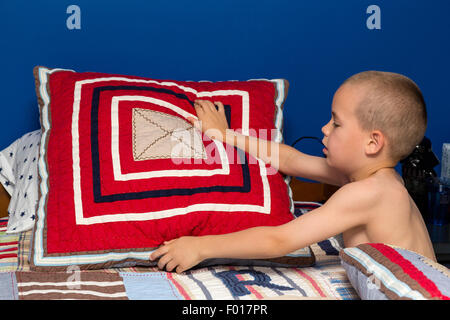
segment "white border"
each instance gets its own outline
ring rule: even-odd
[[[115,96],[112,100],[111,107],[112,137],[111,142],[114,177],[115,181],[125,181],[141,179],[157,178],[161,177],[210,176],[218,174],[227,175],[230,173],[228,158],[222,142],[212,139],[217,148],[220,158],[222,166],[222,169],[184,170],[180,169],[174,170],[163,170],[144,172],[128,173],[126,174],[122,173],[121,168],[119,150],[119,113],[118,115],[119,102],[124,101],[141,101],[153,103],[172,110],[177,113],[186,118],[193,115],[180,108],[163,100],[142,96]]]

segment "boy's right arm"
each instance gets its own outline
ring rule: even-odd
[[[287,175],[300,177],[325,183],[332,185],[341,186],[347,182],[345,177],[339,172],[327,164],[326,158],[308,155],[288,145],[241,134],[231,130],[226,130],[226,142],[239,148],[269,164],[279,171]]]
[[[326,158],[309,155],[299,151],[292,147],[284,144],[280,144],[280,158],[282,162],[280,167],[280,171],[287,175],[302,177],[307,179],[314,180],[319,182],[337,186],[341,186],[347,183],[348,179],[341,173],[328,165]]]
[[[279,171],[287,175],[301,177],[333,185],[342,186],[347,182],[345,177],[340,173],[328,165],[325,158],[305,154],[288,145],[241,134],[235,131],[228,129],[223,104],[217,101],[218,109],[217,111],[213,103],[209,101],[197,100],[194,106],[201,124],[194,120],[193,118],[189,119],[195,126],[209,136],[220,140],[237,147],[269,164]]]

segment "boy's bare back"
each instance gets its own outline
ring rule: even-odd
[[[418,253],[436,261],[432,245],[429,238],[426,227],[421,214],[417,207],[405,188],[402,178],[396,173],[394,169],[384,169],[378,171],[368,178],[352,183],[352,188],[346,188],[341,190],[347,193],[340,196],[348,197],[348,201],[357,201],[360,196],[360,191],[366,193],[367,209],[358,213],[367,215],[366,224],[355,227],[343,232],[344,243],[346,247],[351,247],[363,243],[384,243],[404,248]]]

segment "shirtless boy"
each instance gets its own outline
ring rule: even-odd
[[[150,255],[150,260],[158,260],[158,267],[170,271],[182,272],[209,258],[246,258],[253,259],[278,257],[338,234],[342,233],[345,247],[352,247],[364,243],[383,243],[398,246],[418,253],[436,261],[433,249],[425,224],[417,207],[405,188],[402,179],[394,168],[399,161],[409,155],[425,134],[427,119],[426,107],[421,91],[413,81],[400,74],[376,71],[368,71],[356,74],[345,81],[338,89],[333,97],[330,120],[322,129],[325,158],[307,155],[285,144],[278,144],[278,154],[272,155],[260,154],[252,143],[268,143],[262,150],[273,150],[271,144],[276,143],[242,135],[228,128],[222,103],[197,100],[194,106],[199,120],[188,118],[191,123],[207,135],[234,145],[273,166],[284,174],[302,177],[324,183],[342,186],[322,206],[283,225],[256,227],[228,234],[193,237],[188,236],[167,241]]]

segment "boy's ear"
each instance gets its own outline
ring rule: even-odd
[[[385,144],[385,138],[382,132],[378,130],[374,130],[370,133],[368,142],[365,149],[367,155],[375,155],[381,151]]]

